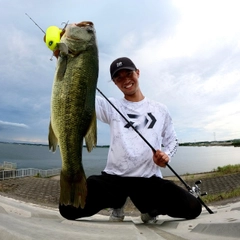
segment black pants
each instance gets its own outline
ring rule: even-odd
[[[150,216],[155,216],[163,214],[173,217],[191,219],[198,217],[201,213],[202,207],[198,200],[186,190],[178,186],[171,181],[162,179],[157,177],[146,178],[138,177],[122,177],[103,173],[102,175],[90,176],[87,180],[88,193],[85,207],[82,209],[71,206],[59,205],[60,214],[65,218],[70,220],[74,220],[78,218],[91,216],[106,208],[121,208],[126,201],[128,196],[141,213],[149,213]]]

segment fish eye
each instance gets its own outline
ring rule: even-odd
[[[53,41],[50,41],[49,44],[50,47],[53,43]]]
[[[95,31],[91,28],[88,28],[86,29],[88,33],[93,33]]]

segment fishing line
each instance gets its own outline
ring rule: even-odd
[[[189,192],[196,196],[196,197],[200,202],[206,209],[210,214],[213,214],[212,210],[207,207],[207,206],[202,200],[199,195],[200,190],[197,185],[196,183],[195,187],[192,187],[192,188],[182,179],[168,163],[166,163],[166,165],[175,175],[182,183],[187,189]],[[155,154],[156,152],[155,148],[143,137],[143,136],[132,124],[116,107],[98,88],[96,88],[97,90],[108,102],[123,118],[132,128],[144,141],[151,149]],[[199,193],[198,191],[199,189]]]
[[[26,13],[25,13],[30,19],[31,20],[32,20],[35,25],[45,34],[45,32],[33,19]]]

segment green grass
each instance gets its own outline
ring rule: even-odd
[[[235,164],[237,165],[228,165],[221,167],[219,167],[215,170],[214,168],[214,172],[221,174],[230,174],[240,172],[240,164]]]
[[[218,194],[213,194],[207,195],[203,197],[204,201],[204,202],[208,203],[221,200],[228,199],[240,196],[240,187],[239,187],[235,189],[227,192],[223,192]],[[237,165],[228,165],[221,167],[216,168],[218,169],[214,169],[214,175],[220,176],[228,174],[240,173],[240,164],[235,164]]]
[[[221,200],[228,199],[240,196],[240,187],[237,188],[229,191],[216,194],[210,194],[202,197],[203,201],[207,203],[213,202]],[[209,178],[217,176],[223,176],[228,174],[232,174],[239,173],[240,171],[240,164],[232,165],[228,164],[230,165],[228,165],[221,167],[217,167],[217,169],[214,169],[213,172],[207,173],[202,177],[200,178]],[[185,180],[192,180],[196,177],[198,177],[196,174],[196,176],[193,174],[187,174],[184,176]]]
[[[237,188],[233,190],[228,192],[224,192],[217,194],[213,194],[207,195],[202,198],[205,203],[208,203],[222,200],[227,199],[228,199],[240,196],[240,187]]]
[[[213,171],[204,173],[198,173],[192,174],[188,173],[181,175],[182,179],[186,181],[190,181],[192,180],[201,178],[202,179],[206,178],[210,178],[218,176],[221,176],[229,174],[239,173],[240,171],[240,164],[235,164],[237,165],[228,165],[221,167],[217,167],[217,169],[213,169]],[[171,176],[173,177],[164,177],[166,178],[178,181],[179,179],[175,176]]]

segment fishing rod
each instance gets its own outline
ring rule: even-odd
[[[197,185],[201,184],[201,180],[195,182],[195,186],[194,187],[190,187],[171,166],[167,163],[166,164],[166,165],[176,176],[187,189],[190,193],[194,195],[206,209],[210,214],[213,214],[213,212],[203,201],[200,197],[201,196],[208,194],[206,193],[201,194],[200,187]],[[108,102],[121,116],[143,140],[151,149],[155,154],[156,152],[155,148],[144,138],[144,137],[132,124],[116,107],[98,88],[96,88],[97,90]]]

